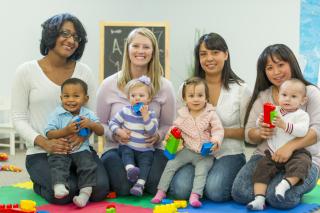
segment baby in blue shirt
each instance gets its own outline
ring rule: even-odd
[[[87,84],[79,78],[69,78],[61,86],[61,100],[62,104],[56,108],[54,112],[50,116],[48,120],[48,124],[45,130],[45,133],[48,139],[53,139],[64,138],[73,134],[79,134],[80,130],[85,128],[100,136],[104,134],[104,129],[95,115],[92,111],[84,107],[89,98],[87,94]],[[73,198],[73,202],[79,207],[84,207],[87,203],[92,192],[92,187],[96,185],[96,170],[97,166],[90,152],[89,140],[86,138],[79,148],[68,154],[61,154],[53,153],[48,155],[48,162],[50,167],[54,192],[56,198],[61,199],[69,194],[68,187],[68,182],[70,167],[72,163],[77,167],[78,181],[80,191],[79,195]]]

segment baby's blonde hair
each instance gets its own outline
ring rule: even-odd
[[[133,79],[129,81],[126,85],[124,89],[125,94],[126,94],[128,98],[131,90],[132,92],[132,89],[140,87],[146,87],[149,95],[149,98],[152,99],[154,97],[155,93],[153,86],[150,82],[150,84],[148,84],[140,80],[140,78],[136,78],[138,79]]]

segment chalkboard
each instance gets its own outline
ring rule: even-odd
[[[130,32],[134,29],[140,27],[145,27],[151,30],[155,35],[157,39],[160,52],[160,62],[163,66],[165,77],[169,79],[169,57],[168,53],[169,47],[169,39],[168,24],[163,22],[159,23],[141,22],[101,22],[100,25],[101,38],[100,43],[101,52],[100,55],[100,81],[107,77],[117,72],[121,69],[122,64],[124,47],[126,39]]]

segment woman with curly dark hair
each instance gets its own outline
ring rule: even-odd
[[[73,148],[78,146],[87,139],[74,134],[66,138],[52,139],[48,139],[43,132],[47,124],[49,114],[60,104],[60,95],[61,85],[66,79],[73,78],[79,78],[88,84],[88,95],[90,98],[86,106],[94,110],[95,98],[95,85],[90,68],[85,64],[78,62],[82,55],[87,41],[85,29],[79,20],[74,16],[67,13],[56,15],[45,21],[42,25],[42,36],[40,46],[40,52],[44,57],[40,59],[27,62],[18,67],[13,84],[12,93],[12,114],[15,127],[19,135],[25,139],[27,148],[26,167],[33,183],[35,192],[45,198],[48,202],[58,204],[64,204],[72,202],[73,197],[79,194],[78,181],[75,168],[71,166],[68,182],[68,195],[59,199],[55,198],[52,183],[50,171],[47,159],[48,153],[56,153],[63,154],[70,153]],[[109,190],[109,184],[106,172],[100,160],[95,151],[91,148],[92,155],[97,165],[97,172],[96,185],[93,187],[90,201],[99,201],[104,199]]]

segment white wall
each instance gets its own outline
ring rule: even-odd
[[[295,53],[298,53],[299,43],[300,1],[296,0],[241,0],[135,0],[36,0],[20,1],[16,0],[1,0],[0,5],[0,59],[1,63],[0,72],[0,96],[10,96],[11,83],[16,67],[25,61],[40,58],[39,47],[41,32],[41,23],[54,14],[64,12],[69,12],[77,16],[83,23],[87,31],[89,41],[81,62],[87,63],[93,70],[97,80],[99,71],[99,35],[99,21],[167,21],[170,25],[170,59],[171,79],[176,89],[187,75],[187,71],[192,59],[196,28],[202,32],[216,32],[222,35],[228,43],[230,51],[232,67],[252,88],[255,80],[255,68],[258,55],[267,45],[275,43],[284,43],[291,47]]]

